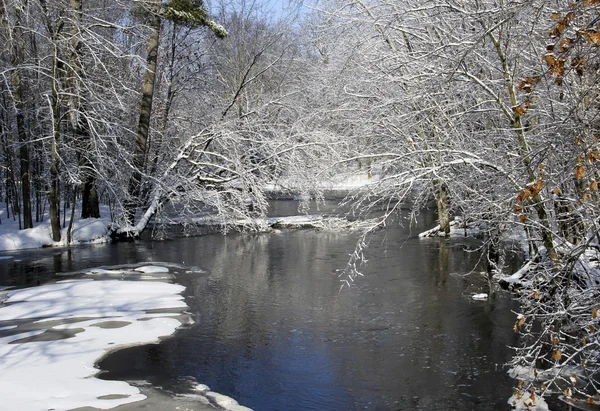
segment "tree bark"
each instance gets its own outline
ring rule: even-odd
[[[129,198],[125,205],[125,217],[129,225],[133,225],[137,208],[140,206],[140,198],[143,173],[146,165],[148,140],[149,136],[150,123],[156,78],[156,74],[160,36],[161,21],[158,12],[161,5],[160,0],[152,0],[153,9],[150,13],[149,22],[150,34],[147,47],[146,69],[143,81],[143,88],[139,119],[136,139],[133,157],[133,172],[129,182],[128,192]]]
[[[33,228],[31,204],[31,191],[29,157],[27,135],[25,117],[26,105],[24,101],[27,92],[20,68],[24,60],[24,47],[22,43],[24,35],[21,29],[21,9],[20,5],[15,5],[15,20],[14,29],[11,31],[6,13],[4,2],[0,2],[0,18],[10,44],[11,64],[13,68],[11,76],[11,84],[13,88],[18,140],[19,144],[19,178],[21,185],[23,212],[23,229]]]
[[[15,95],[17,107],[17,113],[16,117],[17,123],[17,130],[19,137],[19,152],[20,176],[22,195],[23,229],[33,228],[32,214],[31,197],[30,169],[28,144],[27,137],[27,133],[25,127],[24,104],[22,99],[24,98],[24,87],[17,73],[13,78],[13,83],[15,86]]]
[[[53,118],[53,131],[51,143],[51,160],[50,173],[51,177],[49,193],[49,208],[52,233],[52,239],[59,242],[61,238],[60,216],[59,169],[58,144],[60,137],[60,103],[58,91],[58,83],[57,51],[55,46],[53,57],[52,66],[52,97],[51,106]]]
[[[540,194],[536,193],[533,197],[533,206],[535,210],[541,226],[540,233],[542,241],[548,253],[550,260],[556,264],[559,258],[554,245],[553,235],[551,230],[547,212],[544,203]],[[517,136],[519,147],[519,151],[523,160],[529,182],[532,183],[536,182],[537,178],[531,164],[530,150],[520,116],[516,113],[506,113]],[[519,104],[516,91],[508,61],[500,42],[491,31],[487,34],[491,40],[496,50],[498,56],[502,64],[502,68],[507,86],[512,107],[517,107]]]
[[[99,202],[97,193],[96,182],[93,165],[89,157],[91,138],[92,138],[89,126],[87,122],[87,110],[85,98],[81,98],[82,88],[79,83],[84,80],[85,76],[82,59],[82,42],[80,28],[82,24],[82,0],[71,0],[71,6],[73,17],[73,23],[72,32],[73,36],[71,58],[71,63],[74,74],[71,79],[72,97],[72,102],[71,113],[72,118],[71,122],[78,146],[78,153],[79,167],[82,184],[81,190],[82,196],[82,207],[81,218],[100,218]]]
[[[447,189],[446,185],[442,182],[437,182],[436,184],[437,188],[435,197],[437,206],[438,221],[440,228],[440,236],[443,232],[446,236],[450,234],[450,221],[448,203],[448,196]]]

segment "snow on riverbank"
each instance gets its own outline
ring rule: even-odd
[[[62,229],[61,236],[62,240],[59,243],[52,240],[50,223],[48,217],[41,223],[34,223],[34,228],[25,230],[19,230],[19,222],[11,218],[5,218],[5,209],[0,212],[1,225],[0,223],[0,251],[40,248],[48,246],[63,246],[67,245],[67,228]],[[91,219],[78,219],[74,220],[72,231],[72,244],[83,243],[88,243],[109,242],[108,227],[110,222],[109,218]],[[104,215],[108,215],[107,211]]]
[[[5,409],[25,411],[50,409],[65,410],[83,406],[92,406],[105,409],[146,398],[137,389],[124,382],[100,380],[92,377],[99,371],[94,366],[95,362],[109,351],[125,346],[155,342],[160,338],[171,334],[182,324],[179,320],[158,312],[147,314],[147,310],[183,309],[187,307],[181,295],[183,286],[161,282],[143,282],[83,279],[71,280],[9,292],[4,306],[0,308],[0,323],[3,327],[10,327],[0,334],[0,368],[3,382],[0,386],[0,398]]]
[[[31,288],[0,292],[0,373],[2,380],[0,387],[1,408],[8,410],[30,411],[47,410],[68,410],[80,407],[93,407],[105,409],[146,399],[139,389],[124,382],[100,380],[94,377],[98,372],[95,363],[109,352],[127,346],[154,343],[171,334],[189,317],[183,313],[187,306],[182,297],[183,286],[160,281],[128,281],[109,279],[97,280],[94,276],[103,274],[107,270],[89,270],[90,279],[72,279]],[[169,268],[158,266],[144,266],[139,269],[148,278],[155,274],[159,280]],[[223,407],[232,411],[249,411],[229,398],[229,407]],[[215,401],[207,392],[205,398]],[[222,397],[217,402],[223,402],[229,397]]]

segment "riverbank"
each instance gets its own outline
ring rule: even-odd
[[[231,398],[212,392],[205,386],[198,385],[197,395],[184,398],[168,399],[157,390],[150,387],[141,388],[125,382],[99,379],[96,363],[111,353],[127,347],[157,343],[193,321],[187,311],[188,307],[183,298],[185,287],[172,282],[178,267],[167,264],[92,269],[53,283],[12,291],[6,289],[0,292],[0,367],[4,382],[0,387],[0,396],[6,409],[25,411],[36,411],[41,409],[72,410],[115,409],[125,411],[157,407],[165,403],[181,402],[188,410],[203,411],[218,409],[233,411],[250,411]]]

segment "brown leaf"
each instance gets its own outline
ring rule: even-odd
[[[521,203],[526,200],[530,199],[532,197],[532,193],[529,188],[530,187],[526,187],[520,191],[516,199],[517,203]]]
[[[600,32],[599,32],[595,30],[588,30],[586,33],[588,40],[589,43],[595,45],[600,45]]]
[[[560,19],[557,23],[552,29],[550,33],[551,38],[552,37],[560,37],[564,31],[567,25],[567,23],[564,19]]]
[[[524,224],[526,223],[527,219],[525,215],[524,214],[520,214],[519,217],[521,223]]]
[[[516,106],[512,108],[514,113],[518,116],[522,116],[525,115],[526,111],[527,111],[524,107],[520,105],[521,106]]]
[[[556,60],[555,56],[551,53],[547,53],[547,54],[543,56],[543,61],[550,66],[552,66],[555,64]]]
[[[568,50],[573,46],[574,40],[568,37],[560,41],[558,45],[561,53],[564,53]]]
[[[520,213],[522,211],[522,207],[520,205],[516,204],[513,207],[513,211],[516,213]]]
[[[560,59],[555,59],[554,63],[550,66],[550,73],[557,76],[561,77],[565,75],[565,71],[564,64],[566,60],[562,58],[558,58]]]
[[[560,350],[554,350],[552,353],[552,358],[557,361],[560,361],[562,354]]]
[[[592,182],[591,180],[590,187],[590,191],[597,191],[598,189],[598,184],[594,179]]]
[[[591,314],[593,319],[597,318],[598,310],[597,306],[596,308],[595,306],[592,310]]]
[[[581,180],[584,176],[585,175],[585,171],[584,167],[580,164],[576,166],[576,179],[577,181]]]
[[[591,405],[595,404],[595,400],[592,397],[588,397],[587,402],[587,403]]]
[[[554,21],[558,20],[562,17],[561,13],[557,12],[553,12],[551,16],[551,20]]]

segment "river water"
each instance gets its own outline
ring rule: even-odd
[[[104,370],[101,379],[145,380],[175,392],[185,392],[189,381],[197,381],[257,411],[362,410],[497,410],[510,409],[506,402],[515,382],[508,377],[504,364],[511,358],[509,346],[517,343],[512,331],[517,307],[510,294],[498,291],[489,301],[473,301],[471,294],[488,291],[479,253],[472,251],[478,244],[466,239],[418,239],[417,233],[435,224],[434,215],[423,212],[413,228],[394,224],[371,237],[364,274],[350,287],[341,288],[340,275],[356,242],[357,233],[310,230],[286,230],[260,234],[216,234],[155,242],[149,241],[81,247],[70,250],[39,250],[14,254],[19,261],[4,266],[0,280],[3,285],[31,285],[51,279],[54,272],[70,272],[98,266],[162,261],[205,268],[205,274],[181,274],[177,280],[188,287],[187,302],[197,322],[157,345],[128,348],[109,355],[98,365]]]

